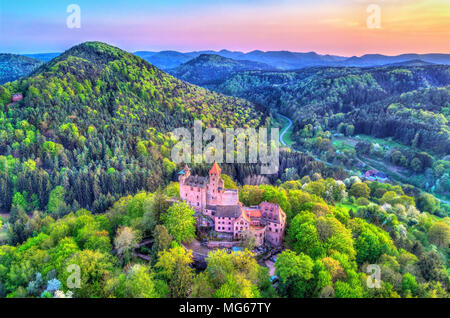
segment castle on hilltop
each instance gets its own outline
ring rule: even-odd
[[[207,177],[197,176],[191,175],[189,167],[187,165],[179,174],[180,197],[196,211],[198,226],[211,227],[218,233],[228,234],[235,239],[240,239],[247,232],[255,237],[257,245],[268,244],[275,246],[281,245],[284,236],[286,220],[286,215],[278,204],[263,202],[258,206],[246,207],[239,201],[238,190],[234,189],[225,189],[223,179],[221,179],[221,169],[215,161]]]

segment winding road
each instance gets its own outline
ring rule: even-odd
[[[288,130],[291,128],[293,124],[291,119],[281,114],[277,113],[276,114],[276,115],[286,120],[287,120],[288,124],[287,125],[283,127],[282,131],[279,137],[281,145],[284,146],[288,146],[285,140],[284,141],[284,137]],[[326,162],[315,156],[311,155],[315,160],[323,163],[327,165],[328,166],[332,166],[332,163]],[[450,202],[439,198],[435,196],[440,202],[446,204],[450,204]],[[357,158],[360,162],[368,166],[372,169],[375,169],[367,163],[362,161],[361,159]],[[343,168],[346,172],[351,172],[349,169]],[[291,147],[292,151],[297,151]]]
[[[279,137],[280,141],[280,143],[284,146],[288,146],[285,140],[284,141],[284,137],[288,130],[292,127],[293,123],[291,119],[279,113],[276,113],[276,115],[288,121],[287,125],[283,127],[282,131]],[[328,166],[333,166],[333,164],[329,162],[325,161],[314,155],[310,153],[307,154],[311,156],[312,157],[317,161],[323,163]],[[342,167],[343,170],[350,173],[351,171],[352,170]],[[293,152],[298,152],[292,147],[290,147]]]
[[[280,141],[280,142],[283,146],[287,146],[287,144],[284,140],[284,136],[288,130],[292,127],[293,124],[291,119],[285,116],[278,113],[277,114],[278,116],[288,121],[288,125],[284,127],[279,137]]]

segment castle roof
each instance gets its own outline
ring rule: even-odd
[[[240,216],[242,211],[240,205],[231,205],[227,206],[217,205],[216,208],[216,217],[221,217],[236,218]]]
[[[214,161],[213,165],[210,171],[210,175],[212,173],[214,173],[218,175],[222,174],[221,173],[221,169],[219,165],[218,165],[216,161]]]
[[[185,175],[191,172],[190,171],[190,170],[188,165],[186,164],[184,168],[184,169],[177,173],[180,175]]]
[[[187,178],[186,179],[184,184],[189,186],[198,187],[206,187],[206,186],[208,182],[208,177],[196,176],[192,176],[192,175]]]
[[[243,211],[244,209],[244,214],[246,214],[250,219],[261,218],[262,216],[261,212],[259,208],[251,207],[242,207]]]

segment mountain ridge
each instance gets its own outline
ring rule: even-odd
[[[214,54],[201,54],[201,55],[175,68],[167,71],[176,77],[191,83],[208,88],[208,85],[213,84],[218,81],[221,81],[225,78],[230,76],[236,72],[250,70],[270,70],[274,68],[264,63],[245,60],[236,60],[218,55]]]
[[[29,76],[0,86],[0,109],[3,116],[0,131],[0,158],[12,157],[21,166],[28,160],[36,164],[25,181],[20,182],[16,191],[39,195],[38,208],[44,211],[49,199],[50,188],[64,180],[68,204],[100,211],[114,198],[143,190],[154,191],[160,185],[172,178],[177,166],[171,159],[170,150],[174,142],[170,134],[177,127],[193,127],[194,120],[201,120],[206,127],[215,127],[224,130],[228,127],[258,127],[264,123],[264,113],[256,109],[256,105],[242,99],[223,95],[177,79],[145,61],[137,56],[101,42],[86,42],[69,49],[56,58],[41,66]],[[9,211],[11,207],[11,198],[8,191],[0,193],[0,210]],[[17,93],[23,94],[23,100],[11,104],[11,96]],[[5,182],[9,185],[13,182],[8,175]],[[11,129],[19,133],[8,133]]]
[[[4,53],[0,53],[0,85],[10,81],[13,81],[21,77],[29,75],[33,71],[42,64],[39,60],[21,55]]]
[[[254,50],[246,53],[238,51],[223,50],[217,51],[212,50],[188,52],[184,53],[178,52],[177,60],[172,60],[163,51],[155,53],[154,52],[138,51],[134,53],[162,68],[162,69],[173,68],[186,62],[190,59],[195,58],[202,54],[213,54],[236,60],[246,60],[264,63],[281,70],[292,70],[302,68],[318,66],[338,66],[346,67],[350,66],[361,67],[367,67],[380,66],[400,62],[419,59],[429,63],[450,65],[450,54],[438,53],[418,54],[412,53],[396,55],[392,56],[380,54],[367,54],[360,56],[347,57],[343,56],[326,54],[322,55],[315,52],[293,52],[284,50],[278,51],[270,51]],[[157,59],[153,58],[157,54]],[[167,67],[170,63],[171,67]]]

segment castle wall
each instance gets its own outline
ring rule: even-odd
[[[197,211],[198,211],[202,212],[206,205],[206,193],[205,188],[188,186],[189,185],[180,184],[180,197],[185,201]]]
[[[256,244],[258,246],[262,246],[260,245],[264,244],[265,239],[266,227],[261,227],[259,228],[252,228],[252,234],[255,238]]]
[[[284,235],[284,228],[281,224],[269,222],[266,228],[265,239],[273,245],[277,246],[281,245]]]
[[[243,232],[249,229],[250,225],[249,222],[242,217],[240,217],[236,219],[234,223],[234,228],[233,233],[235,238],[237,239],[241,237],[242,233]]]
[[[186,165],[185,173],[179,177],[180,185],[180,197],[194,209],[199,213],[198,220],[200,226],[212,226],[216,232],[223,233],[232,233],[234,238],[238,239],[242,238],[243,232],[250,230],[255,239],[258,246],[268,243],[274,246],[282,245],[285,229],[286,216],[278,204],[266,202],[262,202],[258,208],[247,208],[248,212],[244,212],[238,217],[216,217],[216,206],[231,206],[240,204],[239,199],[238,191],[231,189],[224,189],[224,182],[220,177],[220,167],[216,166],[210,171],[208,184],[203,187],[198,187],[185,184],[185,180],[191,175],[189,169]]]
[[[234,233],[233,232],[235,218],[227,217],[216,217],[215,220],[215,230],[218,232]]]
[[[239,203],[239,199],[238,192],[237,190],[225,190],[222,195],[222,201],[220,205],[236,205]]]
[[[208,184],[207,187],[207,204],[212,205],[221,205],[222,201],[222,191],[219,191],[217,186],[216,186],[212,184]]]

